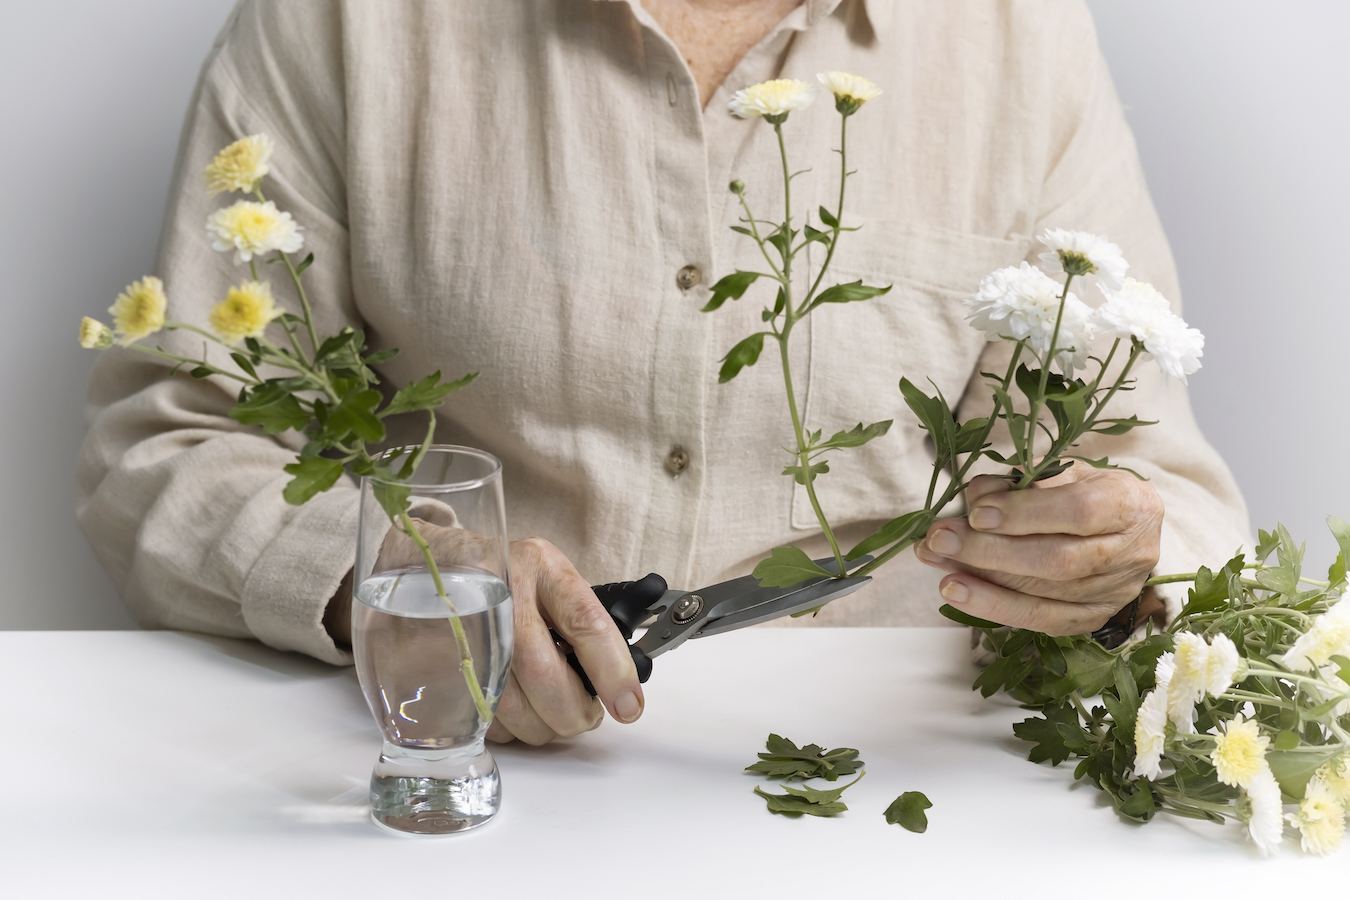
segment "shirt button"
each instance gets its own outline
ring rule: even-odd
[[[701,283],[702,279],[702,273],[700,268],[691,264],[683,267],[677,272],[676,278],[677,284],[681,290],[686,291]]]
[[[671,477],[678,477],[688,466],[690,461],[689,456],[685,450],[677,444],[668,454],[665,459],[664,466],[666,470]]]

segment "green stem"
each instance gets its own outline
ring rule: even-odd
[[[212,374],[225,376],[247,385],[253,385],[260,384],[257,380],[218,368],[205,362],[173,354],[158,348],[153,348],[137,344],[126,345],[125,349],[133,350],[144,354],[174,362],[181,365],[189,365],[199,366],[211,370]]]
[[[1032,462],[1034,458],[1035,430],[1048,383],[1050,367],[1054,359],[1065,306],[1070,286],[1074,277],[1071,273],[1067,278],[1061,295],[1050,343],[1042,364],[1037,395],[1031,399],[1029,421],[1032,425],[1027,437],[1027,456],[1023,461],[1023,476],[1014,487],[1015,490],[1023,489],[1032,483],[1034,476]]]
[[[804,305],[808,306],[818,290],[831,263],[841,233],[846,183],[848,175],[846,156],[846,129],[848,116],[841,116],[840,148],[841,170],[838,204],[835,214],[835,224],[832,229],[832,235],[825,259],[817,276],[804,300]]]
[[[810,472],[810,463],[806,440],[795,396],[788,351],[788,337],[791,325],[789,320],[782,336],[778,338],[785,384],[792,421],[798,447],[797,458],[803,474],[803,481],[808,497],[818,521],[829,543],[838,566],[838,577],[843,577],[847,571],[840,547],[820,504],[814,488],[814,479]]]
[[[1079,715],[1088,726],[1094,737],[1101,739],[1103,735],[1099,727],[1093,721],[1078,691],[1074,690],[1069,695]]]
[[[418,547],[428,567],[439,596],[449,608],[451,613],[449,620],[454,633],[460,659],[461,670],[480,718],[486,725],[493,721],[493,712],[483,693],[474,669],[473,660],[466,633],[455,606],[445,589],[440,573],[428,544],[418,531],[408,514],[405,510],[399,514],[400,521],[407,534]]]

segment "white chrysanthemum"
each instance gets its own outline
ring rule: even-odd
[[[1297,812],[1289,815],[1288,819],[1300,832],[1302,849],[1307,852],[1326,856],[1339,848],[1345,831],[1345,807],[1325,783],[1315,776],[1307,785],[1304,798],[1300,803]]]
[[[1129,265],[1123,258],[1120,247],[1110,241],[1104,236],[1084,232],[1061,229],[1047,229],[1038,239],[1050,249],[1039,257],[1047,271],[1077,275],[1095,274],[1102,287],[1114,290],[1119,289]]]
[[[247,337],[261,337],[269,323],[285,311],[276,306],[268,282],[247,282],[228,290],[226,298],[211,310],[209,321],[212,329],[225,343],[233,345]]]
[[[1224,722],[1222,730],[1215,729],[1215,748],[1210,756],[1220,782],[1245,789],[1260,772],[1269,769],[1265,754],[1270,738],[1260,734],[1258,723],[1244,719],[1239,713],[1235,718]]]
[[[1267,854],[1282,842],[1284,826],[1283,801],[1281,788],[1268,766],[1255,776],[1245,789],[1250,806],[1250,816],[1248,822],[1248,832],[1263,854]]]
[[[1320,779],[1338,801],[1344,805],[1350,805],[1350,755],[1345,755],[1324,763],[1316,772],[1315,778]]]
[[[791,111],[806,108],[815,97],[816,89],[806,82],[795,79],[776,79],[756,84],[736,92],[729,104],[730,111],[741,118],[763,117],[774,123],[781,123]]]
[[[1284,664],[1295,671],[1308,671],[1327,664],[1333,655],[1350,656],[1350,602],[1343,598],[1323,614],[1315,619],[1307,632],[1299,637],[1283,657]]]
[[[111,346],[114,341],[113,331],[105,324],[86,315],[82,320],[80,325],[79,340],[80,346],[86,349],[103,349]]]
[[[865,78],[838,71],[833,71],[818,74],[817,79],[835,96],[836,108],[844,117],[853,114],[864,103],[880,95],[882,91],[876,84]]]
[[[1212,640],[1208,649],[1205,665],[1205,692],[1211,696],[1216,698],[1227,690],[1233,684],[1241,662],[1240,654],[1233,641],[1224,634],[1218,634]]]
[[[1201,636],[1183,631],[1176,636],[1173,658],[1174,672],[1168,687],[1168,716],[1180,733],[1194,733],[1193,716],[1194,706],[1204,695],[1206,685],[1209,648]]]
[[[1183,382],[1201,367],[1200,358],[1203,354],[1204,338],[1200,330],[1190,327],[1174,313],[1165,297],[1149,284],[1126,278],[1122,287],[1113,291],[1103,290],[1108,300],[1094,312],[1094,324],[1100,331],[1112,333],[1124,339],[1137,339],[1143,346],[1147,356],[1155,360],[1164,373]]]
[[[1025,341],[1045,364],[1060,308],[1060,295],[1064,288],[1040,270],[1024,262],[1018,267],[1006,267],[993,272],[983,278],[975,296],[966,300],[967,320],[990,340],[1007,339]],[[1091,309],[1070,292],[1066,298],[1057,338],[1054,362],[1067,374],[1085,366],[1092,343]]]
[[[125,346],[160,330],[164,325],[166,318],[167,301],[161,280],[152,275],[131,283],[108,310],[113,317],[113,326],[120,338],[120,343]]]
[[[239,139],[220,151],[204,171],[207,190],[214,194],[229,191],[251,191],[256,183],[270,172],[268,162],[274,149],[274,144],[271,138],[263,133]]]
[[[1144,697],[1136,716],[1135,739],[1136,756],[1134,763],[1134,773],[1154,781],[1161,776],[1161,761],[1166,742],[1167,706],[1166,687],[1157,687]]]
[[[261,256],[273,251],[296,252],[303,246],[303,238],[299,232],[300,228],[288,213],[278,209],[271,200],[264,203],[242,200],[212,213],[206,225],[214,250],[223,251],[235,250],[235,263],[248,262],[255,256]]]

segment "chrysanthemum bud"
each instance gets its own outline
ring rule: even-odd
[[[160,330],[164,325],[167,306],[167,301],[161,280],[151,275],[130,284],[109,309],[114,321],[114,328],[124,346]]]
[[[80,327],[79,340],[81,347],[88,349],[104,349],[112,345],[114,341],[113,331],[103,323],[87,316],[82,319]]]
[[[818,74],[817,79],[828,88],[835,97],[837,111],[843,116],[847,117],[857,112],[865,102],[880,95],[882,91],[870,80],[839,71]]]
[[[730,182],[729,187],[730,192],[737,195],[741,195],[745,189],[745,183],[741,180],[737,179]]]

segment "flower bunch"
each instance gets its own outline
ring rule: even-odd
[[[300,226],[262,192],[274,146],[267,135],[251,135],[224,148],[204,170],[208,193],[241,192],[250,196],[210,213],[205,230],[215,250],[232,254],[236,264],[248,264],[249,278],[234,286],[210,310],[206,327],[167,319],[168,301],[162,281],[150,275],[129,285],[110,308],[112,327],[86,316],[80,324],[79,341],[84,348],[103,349],[116,345],[173,362],[171,375],[188,365],[191,378],[221,377],[240,384],[238,400],[228,415],[272,435],[294,429],[307,439],[295,462],[284,467],[291,479],[282,492],[286,501],[297,506],[335,485],[344,473],[375,477],[374,493],[393,525],[418,546],[449,609],[466,682],[483,722],[492,721],[492,711],[475,676],[467,635],[442,584],[429,548],[409,515],[409,479],[434,439],[437,409],[448,395],[472,382],[477,373],[443,384],[439,371],[402,389],[385,402],[373,366],[393,358],[397,349],[368,353],[363,333],[349,328],[327,337],[319,336],[301,276],[314,261],[312,252],[298,262],[291,257],[305,245]],[[418,411],[427,413],[428,426],[424,442],[412,452],[392,456],[381,452],[387,416]],[[234,368],[215,365],[205,354],[192,358],[139,342],[165,330],[195,333],[227,351]],[[278,303],[270,283],[259,278],[258,261],[282,266],[293,286],[300,314],[291,313]],[[264,369],[280,370],[282,376],[263,378]]]
[[[1253,561],[1240,554],[1218,569],[1155,577],[1151,583],[1192,582],[1186,606],[1166,629],[1109,651],[1084,636],[1054,638],[962,617],[983,630],[985,646],[996,656],[974,685],[987,696],[1002,688],[1041,714],[1014,726],[1014,733],[1035,745],[1029,758],[1056,764],[1074,756],[1081,759],[1074,776],[1089,779],[1109,795],[1121,816],[1147,822],[1160,810],[1217,821],[1232,817],[1244,822],[1251,840],[1265,853],[1275,849],[1291,825],[1307,853],[1328,854],[1340,847],[1350,806],[1350,610],[1345,560],[1350,559],[1350,524],[1333,517],[1328,522],[1341,550],[1324,581],[1303,572],[1303,550],[1282,527],[1261,534]]]

